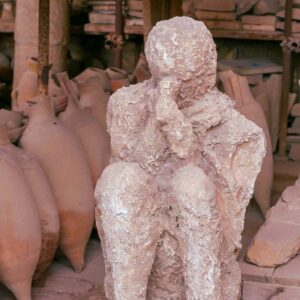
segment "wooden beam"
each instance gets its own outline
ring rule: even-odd
[[[39,20],[38,51],[38,57],[41,67],[41,80],[40,85],[42,93],[47,94],[48,90],[49,64],[49,46],[50,24],[50,5],[49,0],[39,0]]]
[[[143,6],[144,28],[144,39],[146,40],[147,37],[153,26],[159,21],[182,15],[181,4],[182,0],[163,0],[159,1],[155,0],[143,0]]]
[[[115,27],[115,33],[117,37],[123,35],[124,20],[123,17],[123,1],[121,0],[116,0],[116,4]],[[114,59],[113,61],[114,67],[122,68],[122,49],[121,47],[117,47],[113,49],[113,55]]]
[[[288,109],[289,99],[289,95],[291,83],[291,49],[283,46],[283,79],[281,105],[279,129],[279,157],[285,160],[286,156],[286,145],[287,127]],[[293,4],[293,0],[286,0],[285,17],[285,39],[287,40],[292,34],[292,20]]]

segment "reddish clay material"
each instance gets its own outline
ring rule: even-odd
[[[86,155],[91,172],[94,186],[99,178],[104,168],[108,165],[110,157],[110,141],[108,135],[97,119],[88,113],[78,107],[73,98],[70,95],[69,98],[67,109],[59,115],[59,119],[69,128],[75,132],[82,144]]]
[[[266,220],[257,233],[252,241],[247,253],[247,260],[259,266],[266,267],[275,267],[287,263],[292,258],[299,253],[300,247],[299,238],[300,240],[300,223],[299,219],[300,209],[299,201],[300,197],[300,175],[293,186],[286,187],[277,203],[268,212]]]
[[[138,83],[142,82],[151,78],[151,75],[147,61],[145,56],[143,52],[142,54],[141,52],[140,57],[136,66],[134,74],[137,82]]]
[[[58,245],[59,237],[59,216],[55,198],[47,177],[40,164],[34,156],[26,151],[11,144],[8,138],[8,130],[4,127],[0,127],[0,149],[6,150],[18,163],[22,170],[28,185],[33,195],[37,209],[38,209],[40,223],[42,236],[42,244],[40,257],[33,279],[35,285],[43,285],[48,269],[52,262]]]
[[[0,203],[1,207],[0,214],[0,275],[0,281],[6,285],[14,294],[18,300],[31,300],[31,281],[40,256],[41,246],[41,234],[40,223],[38,214],[32,193],[21,169],[13,156],[7,150],[0,148]],[[1,142],[7,143],[9,138],[4,138]]]
[[[99,85],[99,79],[96,77],[92,77],[83,83],[79,83],[78,86],[80,94],[79,106],[83,109],[92,114],[100,123],[102,127],[106,130],[107,126],[106,124],[106,120],[107,106],[109,98],[109,94],[105,92],[101,85]]]
[[[14,90],[19,84],[19,80],[26,69],[26,60],[30,57],[38,57],[38,22],[39,0],[28,0],[24,1],[16,1],[16,12],[15,31],[14,38],[15,42],[14,65],[14,75],[13,86]],[[49,50],[49,63],[52,64],[51,72],[61,72],[66,68],[69,37],[69,0],[49,0],[50,8],[50,27]]]
[[[86,246],[94,221],[94,213],[93,184],[88,165],[83,148],[75,134],[74,134],[60,122],[54,116],[47,98],[42,99],[37,99],[38,103],[31,107],[29,123],[20,141],[21,146],[37,157],[46,173],[55,196],[57,203],[61,225],[59,247],[70,261],[75,271],[81,271],[84,266],[84,255]]]
[[[47,275],[48,270],[54,258],[58,246],[60,234],[60,224],[58,210],[54,194],[51,187],[48,179],[40,164],[35,157],[22,149],[18,149],[19,162],[29,185],[33,193],[36,204],[39,212],[42,234],[42,246],[40,258],[33,278],[33,283],[38,286],[43,285]]]
[[[29,58],[27,62],[27,69],[21,76],[17,87],[13,90],[12,95],[12,100],[13,100],[12,104],[13,110],[18,111],[23,111],[27,106],[26,101],[28,101],[33,97],[37,96],[38,90],[39,67],[39,63],[37,59],[33,58]]]
[[[0,109],[0,125],[5,125],[8,131],[9,137],[11,142],[16,142],[24,130],[24,126],[22,126],[23,121],[23,117],[21,113],[11,111],[3,109]]]
[[[111,68],[107,68],[105,71],[108,75],[111,81],[112,89],[113,92],[123,87],[126,87],[130,85],[130,81],[128,75],[128,73],[124,70],[118,68],[112,67]]]
[[[238,111],[248,119],[252,121],[257,125],[262,128],[265,136],[267,153],[264,158],[260,174],[257,177],[254,192],[254,196],[263,214],[265,215],[270,207],[272,186],[273,182],[273,162],[272,147],[268,124],[265,115],[261,106],[252,96],[248,83],[247,78],[240,76],[230,70],[228,71],[220,72],[219,76],[224,86],[225,91],[235,102],[235,109]]]
[[[110,78],[106,71],[96,68],[87,68],[87,69],[74,78],[73,79],[74,81],[80,85],[82,85],[86,84],[89,79],[93,77],[97,77],[99,84],[103,88],[105,92],[110,93],[111,93],[112,90]]]
[[[23,117],[21,113],[11,111],[3,109],[0,109],[0,123],[1,125],[5,125],[8,129],[8,130],[17,128],[21,126]]]

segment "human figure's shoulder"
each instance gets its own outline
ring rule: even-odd
[[[149,103],[151,95],[151,82],[147,81],[120,89],[111,96],[108,104],[107,119],[107,127],[111,138],[111,142],[115,157],[120,157],[124,158],[129,156],[131,152],[135,149],[141,135],[145,129],[150,112],[149,111]]]

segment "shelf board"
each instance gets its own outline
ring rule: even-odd
[[[277,41],[282,41],[284,37],[284,33],[281,31],[267,32],[269,31],[252,31],[240,30],[236,31],[232,30],[226,30],[210,29],[211,32],[214,38],[218,38],[239,39],[260,40]]]
[[[14,33],[15,27],[15,23],[13,22],[8,22],[0,21],[0,33]],[[70,29],[72,34],[80,34],[84,33],[82,25],[72,25]]]
[[[85,24],[84,29],[85,33],[88,34],[95,35],[99,35],[107,33],[111,33],[115,32],[115,26],[113,25],[101,24],[97,24],[87,23],[89,24]],[[139,26],[125,26],[124,29],[124,33],[126,34],[130,34],[143,35],[143,27]]]
[[[211,32],[214,38],[238,39],[253,40],[279,41],[283,40],[284,36],[284,33],[280,31],[269,32],[261,31],[249,31],[241,30],[237,31],[233,30],[228,30],[210,29]],[[84,30],[86,34],[98,35],[115,32],[115,26],[113,25],[99,24],[95,24],[89,23],[84,25]],[[124,26],[124,34],[130,34],[143,35],[143,26]],[[300,37],[300,34],[294,34],[295,37]]]

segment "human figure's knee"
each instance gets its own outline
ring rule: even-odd
[[[216,188],[214,184],[204,172],[203,170],[195,166],[191,165],[187,165],[179,169],[176,173],[172,181],[172,189],[179,209],[182,215],[188,217],[192,217],[193,216],[202,220],[201,222],[210,222],[212,215],[216,213],[216,194],[217,196]]]
[[[148,175],[143,171],[137,163],[118,162],[110,165],[105,169],[97,183],[95,193],[96,202],[101,205],[102,209],[106,208],[114,215],[129,215],[134,211],[139,211],[144,205],[145,195],[149,196],[152,193]]]

